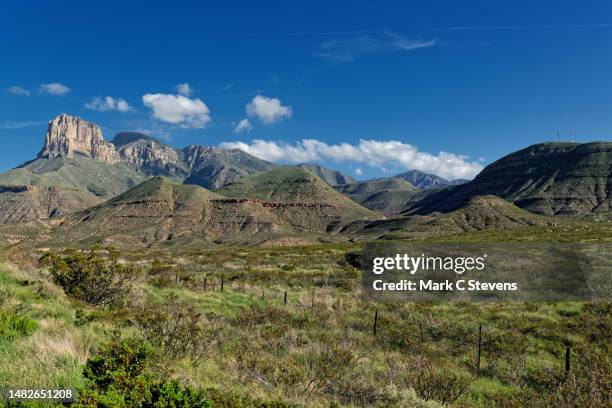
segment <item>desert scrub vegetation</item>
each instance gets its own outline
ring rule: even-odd
[[[62,292],[35,274],[18,269],[11,265],[0,263],[0,383],[3,387],[11,384],[22,387],[47,387],[52,388],[71,387],[80,384],[82,367],[89,356],[90,350],[97,336],[95,326],[79,329],[73,325],[73,308]]]
[[[137,276],[137,269],[128,264],[123,264],[118,262],[116,250],[112,249],[108,250],[109,255],[105,257],[98,255],[97,250],[93,247],[90,251],[84,252],[69,249],[58,255],[50,252],[43,255],[39,261],[42,266],[48,268],[54,282],[64,289],[65,293],[75,298],[97,306],[120,306],[126,302],[131,289],[130,284]]]
[[[129,282],[128,301],[96,304],[72,293],[39,268],[24,274],[14,269],[3,277],[1,288],[9,294],[1,309],[36,322],[33,331],[22,331],[8,342],[13,366],[0,361],[0,375],[8,373],[9,383],[15,383],[21,372],[15,363],[25,361],[31,380],[39,369],[53,379],[50,383],[70,384],[89,398],[90,407],[109,400],[123,406],[186,398],[202,398],[216,407],[368,407],[475,407],[572,406],[597,407],[610,405],[612,319],[610,303],[369,303],[360,299],[359,274],[345,254],[359,249],[355,244],[331,244],[291,248],[223,247],[173,253],[162,251],[113,254],[101,249],[80,251],[77,258],[100,257],[103,269],[115,263],[136,272]],[[27,360],[43,347],[54,363],[34,364]],[[142,355],[143,365],[137,371],[117,364],[138,359],[131,355]],[[139,384],[112,383],[121,371]],[[482,323],[481,364],[477,365],[479,327]],[[570,348],[571,370],[565,371],[565,351]],[[128,392],[141,386],[141,401]],[[60,253],[46,258],[71,256],[75,253]],[[97,367],[95,373],[83,371],[87,367]],[[61,345],[62,334],[70,343]],[[372,329],[377,314],[377,331]]]

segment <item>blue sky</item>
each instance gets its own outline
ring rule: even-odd
[[[144,130],[179,147],[194,143],[243,148],[263,158],[279,161],[316,161],[361,178],[378,177],[415,167],[451,178],[472,176],[483,166],[508,153],[534,143],[554,139],[558,128],[562,139],[569,140],[572,127],[575,141],[612,140],[612,4],[608,1],[354,1],[262,2],[104,1],[0,1],[0,138],[0,170],[7,169],[33,157],[41,147],[47,121],[61,112],[75,114],[101,125],[107,140],[120,130]]]

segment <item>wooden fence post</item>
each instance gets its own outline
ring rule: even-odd
[[[221,280],[221,292],[225,291],[224,290],[224,276],[222,273]]]
[[[422,344],[424,343],[424,339],[423,335],[422,324],[420,321],[419,323],[420,339]]]
[[[204,291],[207,291],[207,278],[205,275],[204,282]]]
[[[481,363],[481,353],[482,333],[482,323],[479,323],[479,327],[478,346],[477,367],[477,370],[480,371]]]
[[[570,364],[571,352],[569,344],[566,348],[565,359],[565,369],[566,373],[569,373],[570,369]]]
[[[376,310],[375,313],[374,317],[373,334],[375,337],[377,334],[377,326],[378,314],[378,310]]]
[[[287,291],[285,291],[284,294],[284,303],[286,306],[287,302]]]

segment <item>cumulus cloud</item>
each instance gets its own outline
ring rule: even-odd
[[[363,170],[361,168],[357,168],[355,169],[355,173],[358,177],[359,176],[363,175]]]
[[[65,85],[56,82],[56,83],[41,84],[39,89],[41,93],[45,93],[53,95],[64,95],[70,92],[70,88]]]
[[[193,94],[194,91],[188,83],[182,83],[178,85],[177,84],[176,89],[177,93],[184,96],[189,97]]]
[[[363,164],[385,170],[389,166],[394,166],[407,170],[418,170],[451,179],[460,178],[472,178],[481,171],[483,167],[480,163],[471,160],[467,156],[446,152],[441,152],[436,155],[428,152],[422,152],[415,146],[397,141],[360,140],[358,145],[344,143],[331,145],[315,139],[305,139],[294,144],[262,140],[254,140],[250,143],[240,142],[225,142],[220,145],[224,148],[237,148],[262,159],[277,162],[291,162],[295,163],[328,160],[332,160],[336,162],[350,162]]]
[[[250,122],[247,118],[240,120],[234,129],[234,133],[247,133],[251,131],[253,127],[252,126]]]
[[[260,95],[256,95],[246,107],[246,114],[251,117],[256,117],[260,119],[263,124],[270,124],[279,122],[286,118],[291,118],[292,114],[292,106],[283,106],[280,100],[276,98],[272,98]]]
[[[187,128],[202,128],[211,121],[209,109],[203,101],[199,99],[191,99],[183,95],[157,94],[145,94],[142,98],[144,105],[151,109],[154,118],[164,122]]]
[[[8,88],[7,87],[6,92],[16,95],[23,96],[30,96],[31,92],[28,90],[22,87],[18,86],[12,86]]]
[[[315,55],[337,62],[352,62],[358,57],[363,55],[381,52],[400,51],[408,51],[436,46],[437,41],[434,39],[426,40],[409,38],[390,32],[383,32],[377,33],[373,32],[357,36],[345,38],[328,40],[322,43]]]
[[[128,112],[134,110],[124,99],[120,98],[114,98],[110,96],[107,96],[103,98],[99,97],[95,97],[89,102],[85,104],[85,108],[102,112],[111,111]]]

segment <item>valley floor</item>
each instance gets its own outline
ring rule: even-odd
[[[284,406],[467,407],[573,407],[611,406],[612,364],[609,347],[612,342],[612,305],[608,303],[366,303],[361,300],[359,271],[346,262],[346,254],[360,250],[358,245],[337,243],[298,247],[222,247],[190,252],[167,251],[120,253],[120,260],[138,268],[127,306],[110,308],[89,305],[65,294],[46,272],[27,257],[7,250],[0,268],[0,384],[23,388],[76,388],[91,396],[91,377],[84,376],[83,367],[109,345],[131,340],[153,344],[149,370],[154,378],[175,379],[183,386],[204,390],[213,406],[278,407]],[[564,241],[567,235],[563,230],[536,233],[508,232],[474,233],[445,239],[467,241],[528,241],[534,238]],[[585,231],[583,239],[610,240],[609,226],[599,235]],[[482,325],[481,361],[478,369],[478,326]],[[571,371],[566,372],[566,351],[570,347]],[[378,313],[376,334],[373,330],[374,313]]]

